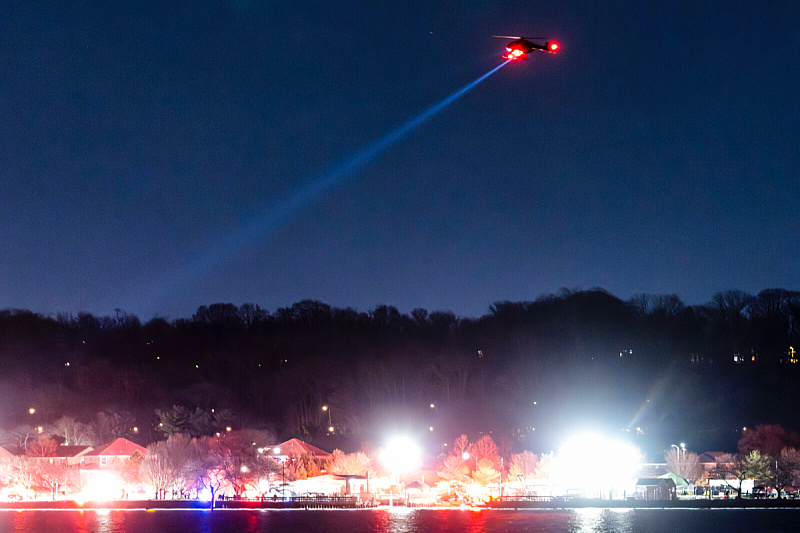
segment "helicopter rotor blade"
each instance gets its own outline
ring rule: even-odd
[[[517,40],[523,40],[521,39],[530,40],[548,40],[551,38],[541,37],[532,37],[510,36],[506,36],[494,35],[493,37],[499,38],[503,38]]]

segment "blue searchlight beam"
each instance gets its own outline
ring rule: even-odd
[[[151,287],[149,293],[159,299],[172,290],[196,277],[204,272],[217,266],[244,246],[257,240],[283,223],[295,212],[312,202],[321,195],[354,174],[378,156],[457,100],[508,63],[510,61],[506,61],[464,86],[441,101],[395,129],[380,139],[370,144],[351,157],[337,164],[308,183],[290,197],[262,209],[244,223],[238,230],[220,237],[201,254],[197,256],[180,272],[167,277],[160,283],[160,287]]]

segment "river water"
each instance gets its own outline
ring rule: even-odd
[[[800,509],[735,509],[713,510],[705,509],[637,510],[582,509],[558,511],[530,510],[522,511],[488,510],[435,510],[394,508],[385,510],[216,510],[212,512],[195,510],[25,511],[0,511],[0,533],[259,533],[264,532],[287,533],[476,533],[480,532],[501,533],[541,532],[568,533],[653,532],[676,533],[698,532],[743,533],[800,531]]]

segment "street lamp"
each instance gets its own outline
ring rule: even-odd
[[[281,490],[282,498],[285,499],[285,461],[280,459],[279,457],[276,457],[276,460],[280,462],[282,466],[282,477]],[[274,455],[278,456],[281,452],[280,447],[276,447],[272,450]]]
[[[463,451],[462,458],[465,462],[466,461],[470,458],[471,454],[467,451]],[[478,468],[478,458],[476,454],[475,459],[475,469],[477,472]]]
[[[331,412],[329,407],[328,405],[324,405],[323,404],[322,409],[323,412],[327,412],[328,416],[329,427],[332,426]],[[330,432],[334,431],[331,429],[329,429]]]

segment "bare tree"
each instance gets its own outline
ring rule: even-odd
[[[764,456],[758,451],[754,450],[747,455],[731,456],[727,455],[719,458],[711,474],[726,482],[728,486],[737,491],[737,498],[742,498],[742,484],[747,479],[761,480],[769,478],[772,474],[768,458]],[[732,483],[734,480],[736,484]]]
[[[469,450],[470,444],[467,436],[462,434],[455,440],[453,445],[452,452],[460,457],[463,453]]]
[[[51,498],[55,500],[59,490],[66,487],[70,479],[70,474],[74,471],[64,462],[37,461],[35,465],[36,476],[39,484],[51,490]]]
[[[0,444],[9,448],[17,448],[20,450],[26,450],[30,442],[38,438],[39,434],[37,430],[29,425],[18,425],[14,429],[4,432],[0,437]]]
[[[518,454],[512,454],[509,466],[509,478],[514,479],[522,479],[525,483],[528,477],[533,475],[539,467],[539,460],[537,456],[528,450],[526,450]]]
[[[684,449],[678,449],[670,448],[665,454],[665,458],[668,472],[675,474],[685,479],[694,484],[703,479],[705,472],[697,454],[688,451]]]
[[[31,459],[24,456],[15,456],[0,460],[0,479],[6,485],[20,485],[30,490],[35,484],[36,480],[36,463]]]
[[[34,441],[30,442],[26,451],[26,455],[32,457],[52,457],[56,455],[58,445],[54,439],[44,434],[40,434]]]
[[[147,454],[141,463],[140,472],[143,478],[156,488],[156,499],[164,498],[167,490],[175,490],[182,493],[189,489],[194,478],[189,471],[189,466],[191,462],[197,459],[197,452],[193,439],[183,434],[172,435],[167,441],[161,441],[149,446]]]
[[[766,476],[772,486],[777,490],[779,499],[782,498],[783,490],[789,486],[797,486],[800,481],[800,451],[793,448],[784,448],[778,455],[770,459],[771,462],[774,467]]]
[[[57,435],[65,440],[62,444],[71,446],[90,445],[89,429],[85,423],[77,422],[74,418],[67,416],[63,416],[46,429],[52,435]]]

